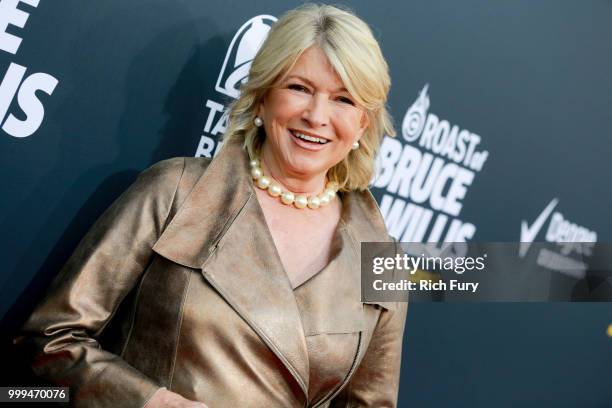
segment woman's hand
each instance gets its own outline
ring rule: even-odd
[[[189,400],[176,393],[170,391],[165,388],[159,388],[147,403],[144,408],[209,408],[203,403]]]

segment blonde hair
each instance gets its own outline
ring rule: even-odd
[[[327,171],[328,180],[337,182],[341,191],[356,190],[365,190],[373,177],[376,154],[384,135],[394,136],[395,132],[391,118],[385,106],[390,85],[388,66],[377,42],[367,24],[350,12],[333,6],[325,5],[306,4],[284,14],[273,26],[251,65],[248,82],[242,85],[240,97],[229,108],[229,122],[225,140],[241,140],[252,158],[258,156],[265,137],[263,129],[255,126],[253,122],[260,103],[268,90],[288,73],[304,51],[314,45],[318,46],[325,54],[349,92],[364,109],[370,123],[359,141],[360,149],[353,150],[340,162]]]

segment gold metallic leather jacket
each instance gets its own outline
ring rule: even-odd
[[[331,271],[315,286],[312,313],[319,313],[315,326],[307,326],[296,305],[296,299],[254,193],[248,169],[248,156],[238,144],[229,141],[214,160],[199,158],[177,158],[161,161],[140,174],[134,184],[104,213],[85,236],[15,340],[32,358],[32,369],[40,376],[71,389],[71,405],[86,407],[143,407],[156,390],[163,386],[190,399],[202,401],[210,407],[396,407],[406,303],[362,303],[360,299],[360,241],[390,241],[376,203],[369,192],[342,194],[342,220],[340,229],[345,247],[339,253]],[[331,345],[339,335],[353,335],[355,347],[342,351],[349,354],[349,362],[331,375],[332,380],[314,390],[308,355],[319,351],[307,348],[307,339],[328,339]]]

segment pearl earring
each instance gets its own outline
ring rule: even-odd
[[[352,150],[356,150],[358,149],[360,145],[358,141],[354,141],[356,142],[353,142],[352,146]]]
[[[263,123],[263,120],[258,116],[256,116],[254,120],[254,123],[256,127],[261,127]]]

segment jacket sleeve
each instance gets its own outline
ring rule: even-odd
[[[342,393],[335,397],[330,406],[336,408],[360,407],[391,408],[397,407],[403,335],[408,304],[407,302],[398,302],[395,310],[382,309],[378,322],[367,350],[359,367]]]
[[[118,356],[101,349],[98,338],[113,316],[123,299],[138,283],[153,254],[151,249],[163,230],[185,165],[185,158],[176,158],[159,162],[141,173],[133,184],[105,211],[82,240],[51,286],[47,294],[24,325],[15,341],[31,359],[32,368],[36,374],[58,385],[70,387],[70,401],[75,406],[100,407],[143,406],[160,386],[129,365]]]

